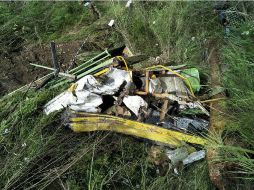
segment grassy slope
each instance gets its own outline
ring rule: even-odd
[[[1,111],[0,142],[1,159],[0,182],[0,187],[11,187],[19,185],[23,187],[29,187],[36,184],[36,188],[43,187],[60,176],[61,180],[72,189],[80,189],[85,187],[89,189],[116,189],[120,187],[126,189],[214,189],[209,181],[206,163],[202,162],[195,164],[183,170],[179,176],[175,176],[170,172],[165,175],[158,175],[156,171],[157,167],[148,161],[148,151],[146,143],[142,142],[137,143],[135,138],[109,133],[88,134],[74,134],[65,129],[61,122],[60,114],[45,116],[41,113],[42,105],[57,93],[49,90],[45,90],[39,93],[30,92],[25,95],[21,93],[9,98],[2,98],[0,102]],[[116,42],[123,41],[129,45],[133,51],[148,54],[154,56],[165,52],[169,61],[173,61],[178,64],[185,63],[198,67],[206,77],[208,73],[207,65],[202,56],[205,52],[204,40],[210,37],[223,36],[222,29],[216,22],[216,16],[212,14],[211,3],[158,2],[146,3],[138,3],[130,10],[126,10],[120,2],[97,4],[98,9],[102,12],[103,20],[116,19],[116,29],[121,35],[113,31],[111,40]],[[89,13],[76,3],[43,3],[32,2],[23,4],[24,8],[19,11],[19,18],[31,19],[25,22],[6,11],[0,11],[4,15],[0,23],[5,25],[1,29],[7,31],[0,34],[9,35],[7,39],[18,40],[18,44],[27,40],[42,42],[53,39],[64,40],[71,40],[75,38],[82,38],[91,30],[84,26],[79,35],[65,34],[68,30],[74,26],[80,27],[92,21],[85,16]],[[253,93],[251,89],[253,85],[252,75],[253,61],[251,57],[251,35],[242,38],[236,31],[237,40],[232,36],[223,44],[222,58],[227,68],[224,74],[224,82],[230,93],[229,107],[234,110],[234,121],[228,124],[227,135],[237,133],[244,142],[245,149],[253,149],[253,133],[251,117],[253,100]],[[248,173],[248,177],[252,178],[253,162],[251,155],[242,150],[236,150],[235,145],[231,147],[216,143],[214,146],[222,145],[223,155],[219,160],[237,162],[232,158],[236,158]],[[10,7],[15,13],[20,5]],[[234,76],[237,71],[241,77],[240,80]],[[27,28],[27,33],[22,33],[23,28]],[[14,29],[8,25],[14,26],[16,23],[18,27]],[[8,134],[3,134],[6,129],[10,130]],[[40,27],[35,33],[35,26]],[[8,40],[4,46],[9,47]],[[2,39],[7,36],[1,35]]]

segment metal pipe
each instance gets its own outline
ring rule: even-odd
[[[77,78],[75,77],[77,76],[73,75],[67,73],[60,72],[56,73],[60,76],[68,78],[72,80],[75,80]],[[56,69],[45,66],[36,64],[30,63],[30,65],[37,67],[43,68],[48,70],[55,71],[55,70]]]
[[[53,67],[54,65],[55,76],[57,76],[57,75],[60,70],[60,68],[58,64],[57,55],[56,46],[55,42],[51,42],[50,44],[51,48],[52,59]]]
[[[48,70],[55,71],[55,70],[56,69],[45,66],[32,63],[29,64],[36,67],[38,67],[43,68]]]

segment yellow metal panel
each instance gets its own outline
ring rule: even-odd
[[[126,119],[108,115],[96,114],[91,114],[76,112],[76,114],[80,116],[70,118],[71,123],[70,124],[72,130],[76,132],[85,132],[105,130],[106,131],[112,131],[144,138],[156,141],[175,146],[183,146],[183,141],[185,142],[202,145],[206,143],[205,139],[200,137],[194,136],[171,130],[166,129],[156,126]]]
[[[95,77],[99,76],[107,72],[108,70],[109,72],[109,68],[106,68],[94,74]]]

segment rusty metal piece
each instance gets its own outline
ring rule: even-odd
[[[165,119],[165,115],[166,115],[169,104],[169,100],[167,99],[165,99],[162,106],[160,116],[160,121],[163,121]]]
[[[146,71],[145,76],[145,91],[136,91],[135,93],[138,95],[145,95],[149,94],[149,71]]]
[[[145,81],[146,83],[145,88],[145,92],[148,93],[149,93],[149,71],[146,71]]]

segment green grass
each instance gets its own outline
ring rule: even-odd
[[[227,90],[228,98],[224,104],[224,109],[227,115],[225,115],[226,121],[226,127],[222,134],[218,134],[214,136],[212,141],[207,148],[212,148],[217,149],[220,153],[214,162],[224,163],[227,168],[224,169],[224,174],[228,176],[233,176],[234,183],[236,183],[236,189],[251,189],[254,182],[254,172],[253,174],[254,166],[254,143],[253,138],[254,134],[253,121],[254,107],[253,85],[254,87],[253,72],[254,72],[253,65],[254,62],[253,55],[253,22],[248,22],[237,28],[231,28],[230,36],[224,39],[220,47],[221,65],[222,74],[221,78],[224,86]],[[242,31],[250,31],[249,35],[243,35]]]
[[[164,189],[184,189],[188,188],[197,189],[213,189],[207,174],[208,170],[205,162],[194,165],[181,171],[179,176],[172,174],[172,171],[166,168],[159,168],[149,161],[148,156],[148,148],[147,144],[132,137],[110,133],[90,133],[76,134],[66,129],[63,124],[66,116],[57,113],[46,116],[42,113],[42,107],[57,91],[44,90],[39,94],[30,91],[25,97],[23,93],[17,94],[12,97],[2,99],[0,102],[2,112],[1,116],[6,118],[1,120],[1,139],[0,143],[1,151],[1,156],[0,185],[1,189],[26,188],[42,189],[60,178],[63,183],[67,185],[72,189],[79,189],[83,188],[92,189],[116,189],[120,188],[127,189],[155,189],[159,185]],[[167,173],[163,175],[155,173],[159,169]],[[3,134],[4,129],[8,129],[9,133]],[[17,105],[14,111],[10,105]],[[194,179],[190,176],[196,175]]]
[[[91,24],[94,20],[94,19],[89,9],[86,9],[81,5],[77,2],[36,2],[0,2],[0,23],[1,27],[0,31],[1,51],[6,52],[21,48],[24,43],[32,43],[36,42],[41,43],[46,42],[60,38],[64,34],[68,31],[77,29],[78,30],[80,26],[87,25]]]
[[[221,154],[214,161],[236,166],[225,170],[226,173],[232,173],[239,179],[237,188],[251,189],[254,168],[253,153],[254,144],[253,135],[254,94],[252,89],[254,85],[253,74],[253,24],[249,22],[231,33],[229,37],[223,40],[223,29],[217,22],[217,17],[212,12],[212,2],[134,2],[134,7],[125,10],[123,2],[115,1],[108,3],[98,3],[97,6],[103,17],[95,22],[89,11],[75,2],[32,2],[0,3],[0,16],[1,32],[0,39],[2,43],[1,50],[8,51],[17,48],[25,43],[43,43],[51,40],[70,41],[80,39],[89,33],[97,41],[106,44],[117,44],[126,43],[135,54],[140,53],[154,57],[164,53],[166,62],[172,62],[176,64],[186,64],[197,67],[203,76],[208,77],[209,72],[207,63],[203,56],[206,51],[205,42],[210,38],[218,38],[221,43],[222,76],[224,87],[228,90],[229,98],[226,102],[225,109],[231,117],[224,132],[211,137],[211,142],[209,148],[217,148]],[[61,113],[57,113],[45,116],[42,111],[44,104],[63,89],[45,89],[38,92],[31,91],[18,93],[10,97],[4,97],[0,99],[0,189],[27,188],[41,189],[53,182],[61,181],[71,189],[154,189],[215,189],[209,180],[207,162],[202,161],[181,170],[179,175],[175,175],[168,166],[161,168],[148,161],[149,145],[145,142],[132,137],[105,132],[76,134],[65,128],[64,123],[67,116]],[[115,29],[102,29],[110,19],[116,19]],[[237,141],[232,144],[225,144],[223,140],[233,136]],[[247,30],[251,33],[247,36],[242,36],[241,33]],[[252,6],[247,6],[247,11],[253,14]],[[98,38],[97,34],[102,34]],[[156,170],[160,171],[159,175]]]

